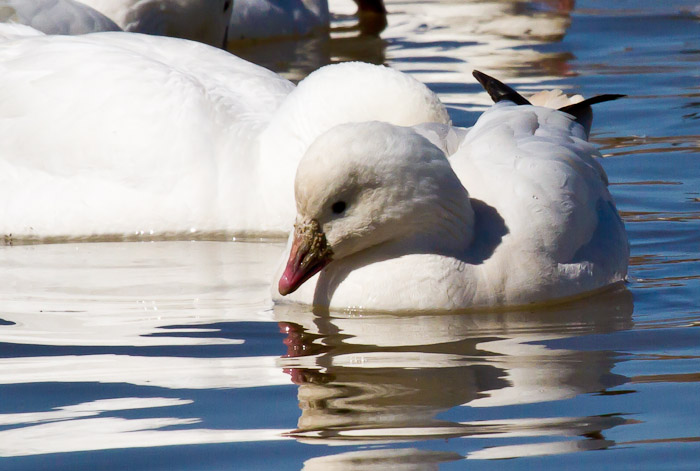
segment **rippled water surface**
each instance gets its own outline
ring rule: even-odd
[[[323,64],[351,59],[387,64],[426,82],[448,104],[455,125],[470,126],[488,101],[469,74],[475,68],[505,79],[523,92],[555,87],[582,94],[625,93],[627,99],[597,107],[593,138],[603,148],[604,164],[630,236],[633,256],[628,287],[548,310],[450,315],[395,316],[363,313],[329,313],[274,307],[269,300],[269,282],[283,246],[279,243],[185,242],[67,244],[0,246],[0,470],[144,469],[149,470],[268,469],[272,470],[575,469],[698,469],[700,458],[700,67],[700,8],[695,0],[388,1],[388,25],[379,38],[361,34],[350,3],[331,1],[334,19],[330,38],[231,45],[231,50],[297,80]]]

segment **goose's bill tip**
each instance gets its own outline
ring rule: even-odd
[[[295,226],[294,236],[287,264],[278,284],[279,295],[285,296],[294,292],[305,282],[325,267],[332,260],[332,251],[328,245],[325,235],[321,232],[317,222],[313,221],[309,224],[302,224]]]

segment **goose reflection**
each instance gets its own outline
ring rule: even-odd
[[[314,443],[381,442],[457,437],[522,437],[531,436],[582,437],[586,440],[520,445],[480,450],[472,457],[489,458],[517,455],[557,453],[609,447],[612,443],[602,437],[602,431],[630,422],[622,416],[515,418],[506,416],[497,420],[479,420],[479,408],[562,400],[582,394],[602,392],[625,383],[627,378],[610,372],[618,360],[614,352],[594,349],[578,350],[565,348],[567,340],[594,334],[603,334],[632,328],[632,295],[623,287],[577,302],[543,310],[439,315],[398,315],[357,313],[311,312],[295,306],[277,306],[274,311],[281,330],[287,334],[288,355],[281,360],[281,366],[297,385],[301,415],[292,436]],[[439,418],[444,412],[459,406],[466,406],[456,414],[474,419],[462,421]]]
[[[390,1],[386,6],[390,14],[390,26],[381,36],[390,44],[387,54],[389,63],[397,69],[411,74],[424,83],[430,84],[448,106],[474,110],[476,105],[489,105],[488,98],[485,94],[474,95],[481,91],[464,84],[464,78],[473,69],[488,71],[523,90],[529,85],[534,92],[546,80],[553,80],[573,74],[568,62],[574,57],[565,45],[559,44],[568,32],[575,4],[574,0],[487,0],[483,1],[439,0],[435,2],[418,2],[402,5],[401,11],[393,10]]]
[[[570,26],[574,0],[438,0],[430,2],[401,2],[389,0],[385,2],[388,12],[388,25],[353,15],[354,2],[331,2],[332,24],[329,32],[299,39],[230,41],[226,49],[239,56],[273,70],[296,82],[323,65],[347,61],[362,61],[377,64],[389,63],[394,68],[414,74],[423,82],[442,84],[461,84],[474,68],[487,70],[514,83],[513,78],[524,75],[542,75],[559,78],[570,73],[566,62],[573,56],[565,51],[543,51],[539,46],[561,41]],[[472,99],[464,101],[464,90],[461,86],[454,98],[461,103],[473,103]],[[452,93],[455,86],[448,86],[442,93]]]

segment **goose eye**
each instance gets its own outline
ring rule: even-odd
[[[334,203],[331,207],[332,212],[336,214],[340,214],[344,212],[347,206],[345,202],[343,201],[339,201]]]

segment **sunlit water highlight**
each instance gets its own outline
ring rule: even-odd
[[[232,45],[231,49],[297,80],[323,64],[351,59],[385,63],[425,81],[448,104],[454,124],[470,126],[489,100],[469,76],[474,67],[503,78],[525,92],[554,87],[581,94],[626,93],[626,100],[598,107],[593,132],[633,246],[629,285],[575,303],[533,311],[401,316],[368,313],[310,312],[306,309],[271,305],[269,284],[283,247],[281,243],[178,241],[0,246],[0,470],[149,469],[400,470],[449,469],[697,469],[700,452],[700,305],[700,9],[695,1],[464,1],[387,1],[389,25],[380,38],[359,35],[350,1],[331,1],[335,14],[331,37]]]

